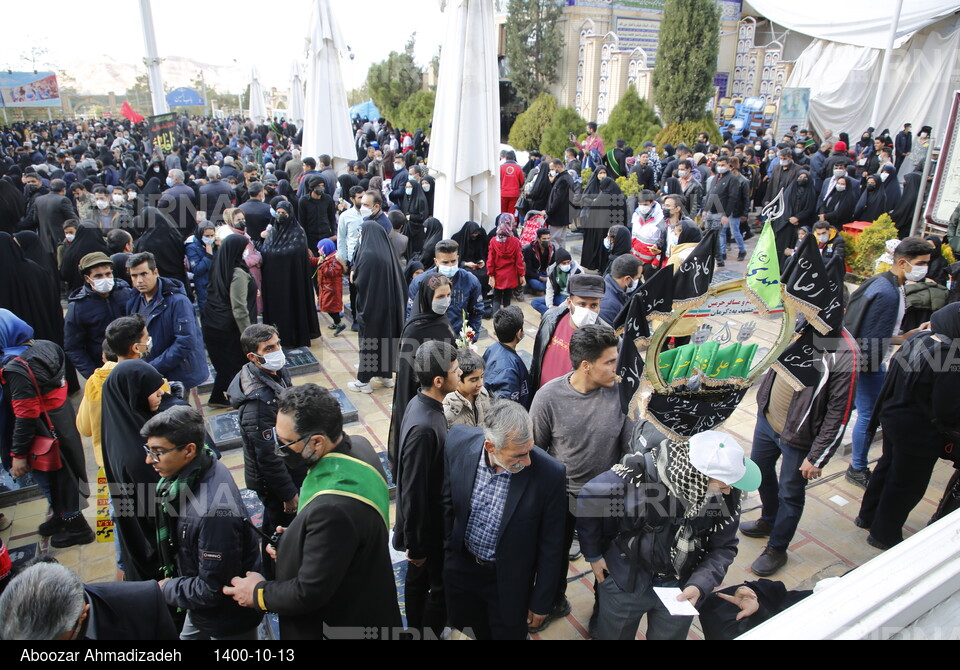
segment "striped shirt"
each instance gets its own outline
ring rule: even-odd
[[[505,470],[497,474],[494,467],[487,464],[486,451],[482,449],[477,469],[477,473],[470,503],[470,516],[467,523],[465,538],[465,544],[468,551],[476,557],[485,561],[495,561],[496,548],[502,516],[511,480],[511,473]]]

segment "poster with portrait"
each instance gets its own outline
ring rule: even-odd
[[[60,93],[57,78],[55,72],[1,72],[0,77],[0,106],[8,108],[61,107]]]

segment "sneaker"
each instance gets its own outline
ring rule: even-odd
[[[861,470],[855,468],[851,465],[847,470],[845,474],[845,479],[849,482],[861,488],[866,489],[869,483],[871,473],[869,469],[865,468]]]
[[[74,516],[64,520],[64,526],[62,531],[54,535],[50,541],[50,545],[55,548],[65,548],[73,546],[92,543],[95,539],[95,535],[83,515],[79,513]]]
[[[359,326],[357,322],[354,322],[351,326],[351,331],[354,332],[359,332]]]
[[[373,392],[372,386],[368,383],[362,383],[357,380],[348,383],[347,386],[348,390],[358,393],[368,394],[372,394]]]
[[[583,555],[580,546],[578,539],[574,536],[568,556],[569,561],[575,561],[579,559]]]
[[[0,531],[6,530],[12,526],[13,522],[11,519],[7,518],[4,514],[0,513]]]
[[[346,330],[346,325],[342,323],[335,326],[335,330],[334,335],[335,337],[338,336]]]
[[[737,258],[738,262],[741,262],[746,259],[746,251],[744,250],[745,251],[740,251]]]
[[[741,534],[748,537],[755,538],[764,538],[769,537],[773,529],[772,525],[760,519],[754,521],[742,523],[739,528]]]
[[[330,330],[337,330],[343,324],[332,324],[327,327]]]
[[[384,387],[390,389],[395,387],[395,380],[392,378],[381,379],[381,382]]]
[[[40,524],[38,528],[38,534],[44,537],[50,537],[57,534],[63,529],[64,525],[63,519],[56,513],[52,518],[45,522]]]
[[[882,543],[876,539],[871,535],[867,535],[866,542],[871,546],[882,551],[886,551],[890,547]]]
[[[554,620],[565,617],[571,613],[572,607],[568,599],[564,597],[562,602],[551,611],[544,620],[542,624],[536,627],[528,627],[528,633],[538,633],[546,629]]]
[[[751,570],[754,575],[761,577],[767,577],[774,574],[787,563],[787,552],[774,549],[768,545],[764,549],[760,556],[755,560],[751,566]]]

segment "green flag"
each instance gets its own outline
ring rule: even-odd
[[[760,313],[765,316],[769,311],[778,307],[781,303],[780,269],[774,232],[771,224],[768,222],[763,225],[762,233],[749,263],[746,275],[746,293],[754,303]]]

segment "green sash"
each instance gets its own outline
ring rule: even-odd
[[[298,512],[302,511],[313,499],[321,495],[338,495],[353,498],[371,506],[382,516],[385,524],[389,527],[389,494],[386,482],[380,473],[372,466],[358,459],[340,453],[330,452],[310,469],[301,487]]]

